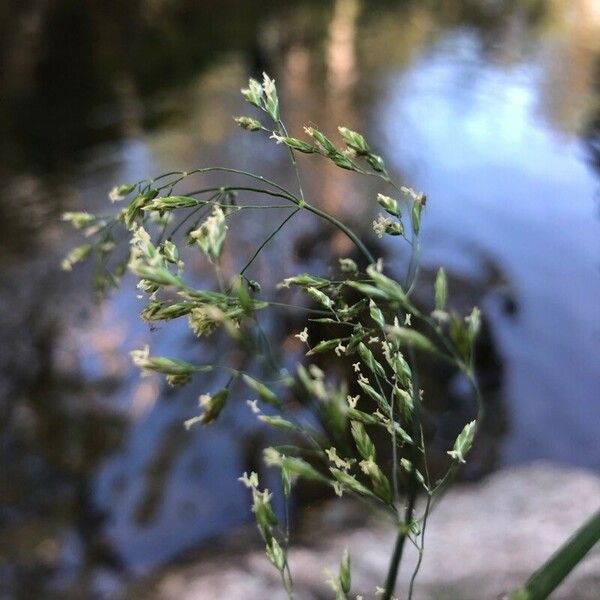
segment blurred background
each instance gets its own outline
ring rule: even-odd
[[[441,263],[451,275],[450,293],[485,310],[486,328],[479,368],[490,410],[485,437],[465,478],[477,478],[493,470],[538,459],[596,471],[600,470],[600,206],[600,3],[596,0],[312,0],[251,2],[230,0],[4,0],[0,5],[0,175],[4,184],[0,208],[0,594],[4,597],[119,597],[132,579],[150,575],[251,521],[246,494],[235,478],[257,463],[264,435],[247,410],[231,411],[213,428],[184,432],[180,423],[195,413],[197,396],[215,382],[201,381],[174,393],[152,378],[140,379],[127,353],[149,342],[155,353],[210,361],[229,352],[218,340],[204,346],[177,323],[151,331],[137,318],[141,307],[131,279],[99,306],[93,302],[93,267],[82,266],[65,275],[59,268],[61,258],[79,239],[59,220],[63,210],[111,211],[106,197],[111,186],[168,171],[217,164],[242,166],[294,185],[284,151],[237,128],[230,116],[249,113],[238,93],[249,77],[266,71],[277,80],[285,119],[294,135],[309,121],[333,134],[338,123],[360,131],[384,157],[398,179],[429,194],[423,237],[424,280]],[[351,251],[346,242],[309,219],[303,219],[256,264],[255,278],[275,282],[284,274],[322,268]],[[301,161],[309,197],[369,236],[375,187],[313,158]],[[285,335],[304,326],[283,317],[262,324],[292,362],[298,349]],[[240,227],[231,251],[249,252],[270,230],[259,218]],[[391,241],[377,250],[394,270],[406,259],[401,242]],[[461,415],[461,385],[447,379],[441,393]]]

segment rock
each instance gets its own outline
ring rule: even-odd
[[[596,474],[538,463],[498,472],[475,484],[463,484],[451,490],[435,509],[428,522],[424,558],[416,584],[415,600],[491,600],[519,585],[597,509],[600,496],[600,478]],[[345,530],[348,522],[356,522],[356,510],[347,502],[332,501],[320,509],[318,519],[313,516],[304,525],[304,541],[290,550],[290,561],[295,583],[296,600],[312,600],[334,597],[326,582],[325,568],[336,572],[343,549],[348,548],[352,558],[353,594],[360,593],[366,598],[375,598],[375,587],[382,584],[394,540],[394,534],[385,523],[370,516],[362,525]],[[172,567],[153,579],[134,586],[126,597],[162,600],[246,600],[285,599],[277,574],[259,549],[240,549],[209,557],[194,564]],[[600,553],[597,549],[589,554],[552,597],[556,600],[595,600],[600,597]],[[409,554],[401,569],[399,598],[404,598],[408,580],[416,560],[416,550],[409,544]],[[335,516],[340,512],[345,515],[343,520]]]

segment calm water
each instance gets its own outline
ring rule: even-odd
[[[178,168],[212,164],[240,164],[293,184],[283,152],[266,141],[253,144],[230,120],[244,109],[237,92],[249,74],[266,68],[277,78],[292,131],[311,120],[333,132],[334,125],[347,124],[374,140],[400,178],[429,194],[423,240],[425,268],[444,264],[460,290],[466,290],[484,308],[498,360],[501,404],[494,466],[542,458],[599,470],[600,384],[600,219],[598,200],[600,165],[600,9],[595,1],[477,3],[467,9],[464,2],[393,3],[340,0],[267,5],[262,14],[240,2],[189,4],[132,2],[121,14],[103,14],[67,1],[45,7],[14,3],[10,21],[2,12],[4,74],[0,81],[5,90],[0,120],[7,133],[0,145],[5,194],[2,200],[0,298],[0,394],[3,410],[1,520],[9,545],[0,551],[0,571],[8,597],[29,591],[95,590],[110,594],[128,572],[145,572],[248,519],[247,501],[235,478],[255,461],[261,438],[248,411],[229,411],[218,426],[184,435],[180,422],[194,414],[197,395],[219,382],[204,380],[174,394],[129,368],[128,352],[149,342],[157,354],[225,360],[226,344],[197,345],[177,322],[151,333],[136,317],[141,307],[131,280],[99,309],[90,302],[90,272],[83,267],[67,277],[56,269],[61,256],[76,239],[58,221],[62,209],[109,210],[105,191],[115,184]],[[349,250],[307,218],[257,265],[255,275],[263,281],[276,281],[284,269],[326,268],[329,253]],[[310,197],[367,232],[371,218],[365,199],[375,193],[367,184],[319,163],[306,181]],[[265,223],[258,219],[242,227],[235,245],[246,253],[265,236]],[[303,323],[282,320],[262,324],[275,337]],[[401,266],[404,249],[394,242],[383,249],[391,266]]]

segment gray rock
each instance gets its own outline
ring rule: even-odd
[[[539,463],[499,472],[476,484],[463,484],[452,489],[435,509],[428,523],[424,559],[417,582],[415,600],[491,600],[519,585],[598,508],[600,497],[600,478],[596,474]],[[383,582],[394,539],[393,533],[385,523],[371,516],[359,526],[348,527],[348,523],[356,520],[356,507],[350,503],[333,501],[322,508],[304,524],[306,540],[290,550],[290,561],[298,600],[312,600],[334,597],[326,582],[325,569],[337,570],[341,553],[348,547],[352,558],[353,592],[363,594],[365,599],[375,597],[375,588]],[[286,598],[277,575],[260,550],[239,550],[210,557],[191,565],[178,566],[165,571],[158,578],[139,587],[129,596],[169,600],[258,600]],[[600,547],[596,546],[552,597],[557,600],[597,600],[600,596]],[[416,560],[416,550],[412,545],[401,570],[399,598],[405,598],[407,583]]]

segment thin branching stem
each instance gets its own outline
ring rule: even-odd
[[[339,220],[331,215],[306,202],[303,208],[329,222],[343,232],[354,244],[357,248],[370,263],[375,263],[375,259],[373,256],[363,243],[352,230]]]
[[[302,183],[299,170],[296,159],[294,150],[290,147],[288,147],[290,158],[295,174],[296,178],[301,201],[304,202],[304,195]],[[287,138],[288,133],[286,128],[281,118],[278,122],[281,131]]]
[[[390,563],[383,596],[383,600],[390,600],[394,592],[400,565],[402,560],[406,537],[409,533],[413,518],[419,484],[417,476],[417,465],[419,460],[417,444],[412,445],[411,467],[409,478],[408,498],[404,516],[404,521],[399,529],[393,554]],[[412,420],[413,428],[413,441],[419,437],[421,424],[420,417],[420,396],[419,383],[416,366],[416,360],[414,350],[409,347],[409,362],[413,376],[412,386],[413,408]]]
[[[260,253],[268,244],[295,215],[299,212],[300,208],[297,208],[287,216],[274,230],[260,245],[256,250],[252,256],[241,270],[239,275],[243,275],[246,271],[249,268]]]
[[[410,580],[408,594],[408,600],[411,600],[413,595],[414,585],[421,566],[424,552],[426,527],[427,523],[432,499],[431,494],[428,493],[421,526],[421,543],[419,548],[418,546],[418,559]]]

